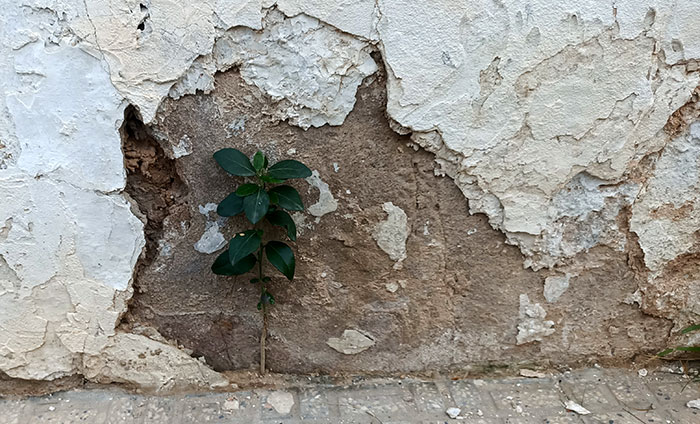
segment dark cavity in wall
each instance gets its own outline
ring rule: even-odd
[[[137,204],[139,211],[146,220],[145,228],[146,248],[137,265],[134,283],[135,293],[140,290],[139,283],[142,270],[152,264],[159,251],[159,241],[162,237],[165,218],[177,211],[187,211],[187,188],[180,177],[174,160],[168,157],[150,130],[141,120],[137,110],[132,106],[128,106],[125,111],[125,118],[121,130],[123,151],[127,176],[126,192]]]

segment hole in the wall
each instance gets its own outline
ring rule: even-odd
[[[164,219],[176,209],[186,207],[186,198],[187,188],[179,176],[174,160],[168,157],[147,126],[143,124],[137,111],[133,106],[126,107],[124,122],[121,130],[123,150],[127,175],[126,191],[137,204],[140,211],[146,218],[145,232],[146,240],[146,250],[137,267],[137,282],[139,270],[152,262],[159,250],[158,241],[161,237]]]

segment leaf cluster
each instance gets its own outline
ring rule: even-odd
[[[263,242],[263,230],[256,225],[264,219],[271,224],[285,229],[287,237],[292,241],[296,241],[297,231],[296,226],[288,211],[302,211],[304,207],[301,197],[295,188],[283,183],[291,179],[311,177],[310,169],[297,160],[283,160],[271,165],[266,155],[259,151],[251,159],[237,149],[227,148],[215,152],[214,159],[225,171],[234,176],[247,177],[247,181],[239,186],[218,204],[217,213],[222,216],[227,217],[243,214],[255,228],[237,233],[230,241],[227,250],[217,257],[211,269],[214,273],[220,275],[240,275],[250,271],[258,264],[260,272],[259,277],[252,279],[251,283],[265,283],[271,279],[262,275],[263,251],[268,261],[289,280],[293,280],[295,269],[295,258],[292,249],[284,242],[274,240]],[[274,304],[274,297],[263,288],[258,309],[263,304]]]

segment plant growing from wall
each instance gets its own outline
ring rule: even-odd
[[[700,346],[678,346],[676,347],[668,348],[657,354],[658,357],[665,357],[675,352],[683,352],[693,354],[700,354]],[[681,334],[688,334],[688,333],[700,331],[700,324],[695,324],[681,330]]]
[[[657,357],[668,360],[668,356],[674,353],[679,353],[687,359],[690,360],[695,360],[700,359],[700,346],[678,346],[669,348],[657,353]],[[700,324],[696,324],[687,327],[681,330],[681,334],[687,334],[700,331]],[[700,377],[695,377],[690,379],[683,388],[684,389],[690,383],[696,383],[700,382]],[[684,368],[684,372],[687,376],[686,367],[682,360],[680,361]],[[675,359],[679,355],[673,355]]]
[[[249,281],[260,286],[260,295],[257,305],[263,316],[263,326],[260,339],[260,373],[265,374],[265,341],[267,334],[267,308],[275,303],[275,299],[268,287],[272,277],[265,275],[265,264],[269,263],[286,277],[289,281],[293,281],[295,270],[295,258],[291,247],[282,241],[266,239],[263,229],[263,222],[284,228],[290,241],[296,241],[296,225],[287,211],[302,211],[304,207],[298,191],[289,185],[283,184],[286,180],[311,176],[311,170],[299,161],[293,160],[283,160],[270,166],[267,157],[259,150],[252,158],[252,162],[244,153],[232,148],[225,148],[214,153],[214,159],[228,173],[235,176],[246,177],[247,181],[239,186],[218,205],[217,212],[220,216],[228,217],[243,214],[253,227],[247,230],[236,233],[229,243],[228,249],[218,256],[212,266],[212,270],[215,274],[229,276],[242,275],[256,268],[257,276]]]

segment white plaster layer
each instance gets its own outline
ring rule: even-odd
[[[377,224],[374,228],[372,235],[380,248],[393,260],[399,262],[407,258],[406,242],[410,231],[407,214],[400,207],[396,206],[391,202],[387,202],[382,205],[382,208],[387,215],[387,219]]]
[[[521,294],[519,298],[520,305],[519,308],[519,318],[518,331],[515,344],[519,345],[536,341],[541,341],[543,337],[549,336],[555,332],[554,326],[554,322],[549,320],[545,320],[546,316],[546,310],[538,303],[531,303],[527,294]]]
[[[337,210],[338,203],[331,192],[328,184],[321,180],[319,172],[314,169],[311,176],[306,179],[310,186],[319,190],[319,197],[318,201],[308,207],[307,209],[309,213],[317,218],[319,218],[326,214],[331,213]]]
[[[646,1],[604,2],[589,0],[565,7],[552,7],[549,1],[483,2],[456,3],[448,0],[426,3],[403,0],[379,1],[378,34],[388,72],[388,113],[399,125],[414,131],[414,141],[437,155],[439,163],[469,198],[471,211],[487,213],[493,226],[505,232],[510,242],[519,245],[534,267],[551,266],[594,244],[605,244],[607,240],[575,240],[563,251],[556,241],[561,214],[566,210],[576,233],[589,234],[614,226],[614,208],[590,220],[591,206],[557,201],[557,196],[582,172],[604,184],[619,184],[641,157],[664,146],[658,135],[671,113],[684,104],[699,81],[695,66],[686,68],[685,61],[698,58],[698,23],[682,17],[698,7],[688,0],[675,3]],[[615,196],[613,203],[629,203],[630,192]],[[673,46],[683,45],[682,54],[673,54]],[[625,13],[616,15],[619,6]]]
[[[544,291],[543,293],[546,300],[550,303],[556,302],[564,293],[569,287],[570,276],[568,275],[561,275],[546,277],[544,285]]]
[[[683,255],[699,252],[696,233],[700,227],[700,122],[694,122],[687,133],[672,140],[664,149],[656,164],[654,171],[634,205],[630,227],[639,237],[639,243],[643,251],[646,265],[652,272],[654,276],[658,275],[666,264]]]
[[[197,386],[223,382],[222,377],[171,345],[162,345],[160,356],[149,358],[137,356],[155,342],[142,336],[116,334],[115,330],[132,292],[131,284],[134,268],[144,246],[144,224],[132,213],[130,201],[123,194],[125,176],[119,131],[126,103],[111,67],[121,67],[116,57],[93,50],[85,39],[97,40],[83,24],[89,22],[86,7],[103,19],[99,40],[121,54],[123,45],[117,26],[131,23],[131,10],[141,11],[138,3],[65,1],[2,0],[3,15],[0,30],[0,198],[0,294],[0,370],[10,376],[25,379],[51,379],[78,373],[103,382],[119,381],[159,389],[185,380]],[[121,80],[122,88],[138,89]],[[118,76],[135,73],[133,67]],[[148,373],[137,370],[139,366],[151,369]],[[165,2],[153,1],[158,10]],[[118,368],[112,363],[127,359]],[[168,67],[151,61],[150,66]]]

